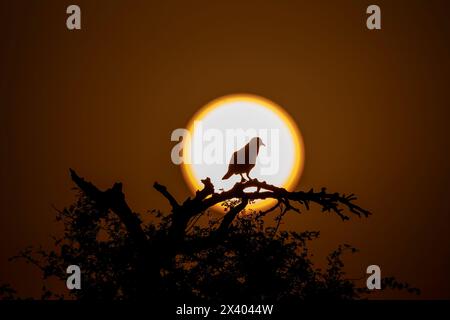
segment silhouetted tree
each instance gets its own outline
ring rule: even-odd
[[[64,235],[60,238],[55,238],[55,248],[50,251],[28,247],[12,259],[23,258],[40,268],[44,278],[56,277],[63,281],[67,278],[66,267],[74,263],[82,269],[82,290],[73,290],[68,294],[77,299],[99,300],[120,299],[164,299],[218,303],[231,300],[259,302],[263,301],[286,302],[309,299],[360,299],[368,290],[358,287],[355,281],[346,278],[343,268],[342,254],[346,251],[355,252],[355,248],[348,245],[341,245],[327,257],[328,265],[325,271],[315,268],[306,244],[319,236],[319,232],[280,231],[279,227],[283,217],[288,211],[300,212],[300,208],[308,209],[314,203],[321,207],[322,211],[335,213],[343,220],[349,219],[351,215],[367,218],[371,213],[355,204],[356,196],[322,191],[292,192],[254,179],[238,183],[228,191],[216,192],[209,178],[203,180],[203,188],[180,204],[165,186],[155,183],[154,188],[166,198],[171,206],[171,213],[165,214],[156,210],[149,212],[154,218],[146,223],[128,206],[120,183],[116,183],[109,189],[102,191],[70,169],[72,179],[78,188],[78,197],[74,204],[57,212],[57,220],[64,224]],[[247,205],[257,199],[276,199],[276,204],[267,211],[246,210]],[[393,288],[404,288],[412,292],[418,291],[392,278],[385,278],[382,285]],[[220,218],[214,218],[208,209],[218,204],[223,204],[225,212]],[[5,286],[0,288],[0,296],[11,297],[15,293]],[[68,297],[46,290],[43,297]],[[269,214],[274,214],[275,225],[268,226],[267,221]],[[207,217],[207,223],[197,223],[201,217]],[[257,189],[250,192],[248,188]]]

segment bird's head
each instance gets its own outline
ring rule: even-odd
[[[254,137],[250,142],[250,144],[255,144],[259,147],[260,146],[265,146],[265,145],[260,137]]]

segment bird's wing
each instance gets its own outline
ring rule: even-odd
[[[248,143],[247,145],[243,147],[234,153],[233,158],[234,160],[235,158],[235,164],[245,164],[246,162],[248,151]]]
[[[236,151],[235,151],[231,157],[229,165],[229,168],[236,164],[237,164],[238,154],[238,153],[240,150]]]

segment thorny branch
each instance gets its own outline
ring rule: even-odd
[[[272,199],[276,200],[276,204],[266,211],[257,212],[258,217],[262,217],[278,208],[282,209],[280,219],[288,211],[300,212],[299,205],[309,210],[311,203],[315,203],[321,207],[323,212],[332,212],[336,214],[343,220],[348,220],[351,214],[361,217],[369,216],[370,212],[353,203],[357,198],[352,194],[348,195],[336,193],[327,193],[325,187],[316,193],[313,189],[306,192],[302,191],[291,191],[254,179],[237,183],[228,191],[216,192],[209,177],[201,181],[204,187],[196,192],[193,198],[189,197],[182,203],[178,202],[165,186],[155,182],[153,187],[166,198],[171,206],[171,225],[168,232],[169,247],[175,248],[184,240],[190,221],[212,207],[223,202],[237,199],[241,201],[232,207],[224,216],[222,222],[212,235],[216,239],[224,236],[240,212],[244,210],[251,201],[255,200]],[[139,218],[130,208],[126,202],[121,183],[115,183],[112,188],[102,191],[91,183],[80,177],[71,169],[71,178],[82,191],[102,208],[112,210],[119,217],[129,233],[138,243],[145,245],[147,240]],[[248,191],[249,188],[256,188],[256,191]]]

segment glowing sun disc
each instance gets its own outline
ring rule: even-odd
[[[187,129],[190,134],[190,139],[183,140],[183,157],[189,163],[182,163],[181,167],[183,175],[191,191],[194,192],[203,188],[202,179],[209,177],[217,192],[221,190],[229,190],[242,178],[238,175],[234,175],[228,179],[221,180],[226,172],[233,152],[245,146],[254,135],[259,136],[265,145],[261,147],[254,167],[250,172],[250,177],[290,190],[295,188],[301,176],[304,165],[304,148],[302,136],[295,122],[285,110],[270,100],[255,95],[245,94],[235,94],[221,97],[212,101],[199,110],[191,119],[188,124]],[[242,141],[237,141],[234,149],[228,150],[224,147],[216,158],[224,160],[215,162],[195,161],[193,156],[200,145],[194,141],[206,140],[200,135],[209,130],[223,135],[220,141],[222,145],[230,141],[228,134],[243,131],[249,134]],[[248,205],[246,209],[261,210],[267,209],[275,204],[275,199],[265,199]],[[222,206],[218,205],[213,208],[223,210]],[[249,189],[245,191],[255,191]]]

